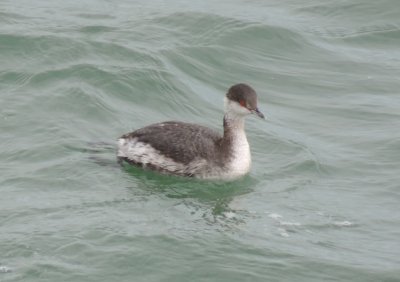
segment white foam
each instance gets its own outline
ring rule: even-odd
[[[280,221],[280,225],[285,226],[300,226],[301,224],[302,223],[294,222],[290,222]]]
[[[11,272],[11,268],[10,268],[6,266],[0,266],[0,273],[7,273]]]
[[[289,235],[285,229],[281,228],[278,229],[280,235],[283,237],[287,238],[288,236],[289,238]]]
[[[348,221],[339,221],[341,222],[337,221],[339,222],[334,222],[335,227],[336,226],[343,227],[349,227],[354,225],[352,222]]]
[[[278,219],[282,218],[282,216],[278,214],[274,213],[270,213],[269,216],[270,217],[274,219]]]
[[[231,219],[236,218],[236,214],[233,212],[229,212],[231,211],[227,212],[224,212],[224,216],[229,219]]]

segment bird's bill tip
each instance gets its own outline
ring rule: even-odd
[[[251,112],[256,115],[262,119],[266,119],[266,118],[262,112],[257,108]]]

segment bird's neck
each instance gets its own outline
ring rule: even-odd
[[[228,112],[224,117],[224,135],[222,141],[223,151],[229,159],[228,165],[231,175],[242,175],[246,174],[249,170],[251,165],[251,158],[249,144],[245,133],[245,129],[244,116],[230,115]]]
[[[224,139],[230,138],[234,138],[238,135],[244,135],[245,137],[245,128],[244,117],[242,116],[236,115],[229,112],[226,112],[224,116],[223,122],[224,132]]]

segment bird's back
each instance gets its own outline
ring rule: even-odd
[[[150,125],[125,135],[121,136],[119,140],[118,157],[134,164],[167,173],[190,176],[196,176],[196,174],[206,173],[214,166],[222,167],[224,150],[221,146],[222,135],[206,127],[194,124],[172,121]]]

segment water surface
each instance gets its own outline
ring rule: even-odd
[[[334,281],[399,281],[400,273],[400,186],[400,7],[398,1],[244,1],[92,1],[3,1],[0,5],[0,281]],[[122,169],[116,163],[114,144],[117,137],[131,130],[157,121],[174,120],[199,123],[221,131],[223,98],[228,87],[239,82],[249,83],[259,92],[260,108],[269,119],[265,122],[249,117],[246,127],[252,152],[253,166],[250,175],[232,183],[205,182],[161,176],[136,169]]]

